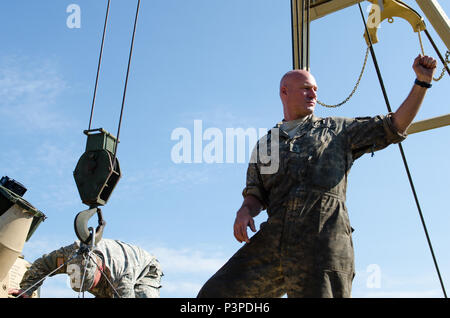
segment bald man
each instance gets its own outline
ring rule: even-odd
[[[416,79],[409,95],[394,113],[372,117],[345,118],[337,117],[319,118],[313,115],[317,97],[317,84],[315,79],[308,71],[296,70],[285,73],[280,84],[280,96],[283,106],[284,119],[256,144],[255,150],[264,142],[269,150],[272,142],[278,146],[278,157],[270,160],[279,160],[276,173],[261,173],[266,164],[261,160],[249,163],[246,184],[243,191],[244,201],[237,213],[234,225],[234,235],[237,240],[245,243],[219,271],[208,280],[199,292],[198,297],[220,298],[239,297],[282,297],[285,293],[289,297],[351,297],[352,280],[355,274],[352,232],[345,203],[347,177],[353,162],[364,154],[380,150],[391,144],[400,142],[406,138],[406,131],[419,110],[436,68],[436,60],[431,57],[418,55],[413,64]],[[267,208],[268,220],[262,223],[258,232],[249,239],[247,232],[247,227],[256,232],[253,218]]]

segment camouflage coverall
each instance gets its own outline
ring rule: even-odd
[[[127,298],[154,298],[159,297],[160,284],[162,273],[158,260],[146,251],[139,247],[116,240],[107,239],[103,239],[94,247],[94,253],[102,258],[105,267],[104,272],[109,280],[112,284],[120,297]],[[25,290],[69,259],[79,250],[80,246],[79,240],[74,243],[61,248],[43,256],[35,261],[24,275],[20,285],[21,289]],[[92,289],[88,291],[97,297],[106,298],[112,298],[117,297],[107,280],[102,276],[98,284]],[[67,268],[74,261],[71,261],[51,276],[58,274],[62,274],[67,272]],[[30,294],[42,284],[42,282],[26,293]]]
[[[366,153],[382,149],[390,144],[402,141],[407,136],[398,133],[391,121],[391,114],[384,116],[357,118],[319,118],[311,115],[304,119],[278,123],[275,128],[279,128],[279,170],[272,174],[261,174],[261,160],[248,165],[246,186],[242,196],[252,195],[257,197],[267,211],[268,219],[260,225],[260,230],[214,275],[208,280],[199,293],[198,297],[280,297],[287,293],[288,297],[350,297],[352,281],[354,276],[354,255],[352,239],[352,231],[345,203],[347,177],[354,160]],[[270,144],[271,133],[267,138],[262,138],[258,144],[265,140]]]

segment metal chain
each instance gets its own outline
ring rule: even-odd
[[[450,62],[449,58],[450,56],[450,52],[448,49],[445,56],[445,64],[441,73],[439,77],[436,77],[438,78],[433,77],[433,80],[437,82],[438,81],[440,81],[443,77],[445,73],[446,69],[446,67]],[[421,37],[420,30],[418,33],[419,41],[422,53],[422,55],[425,55],[424,50],[424,49]]]
[[[369,53],[369,47],[367,47],[364,60],[363,66],[358,79],[352,91],[348,97],[343,101],[340,103],[333,105],[329,105],[317,100],[317,103],[321,105],[322,106],[330,108],[336,108],[341,106],[350,100],[356,91],[359,85],[364,72],[368,57]]]

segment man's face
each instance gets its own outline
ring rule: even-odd
[[[294,120],[312,114],[314,111],[317,99],[317,91],[318,87],[314,78],[309,72],[302,70],[297,70],[288,73],[283,79],[280,88],[280,96],[284,104],[285,118],[287,120]]]

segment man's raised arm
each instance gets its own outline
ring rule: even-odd
[[[418,55],[414,61],[413,68],[416,75],[416,81],[408,96],[393,115],[393,122],[399,132],[404,134],[417,114],[425,96],[427,90],[427,86],[432,82],[433,76],[436,69],[436,60],[431,57]]]

